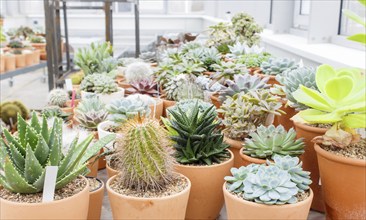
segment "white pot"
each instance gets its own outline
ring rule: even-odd
[[[93,93],[89,92],[81,91],[81,99],[84,99],[89,98],[95,95],[105,104],[109,104],[112,101],[116,99],[119,99],[124,98],[124,89],[122,88],[118,88],[118,91],[110,94],[103,94]]]
[[[111,121],[105,121],[101,123],[100,123],[97,128],[98,134],[99,139],[100,139],[110,134],[114,134],[113,133],[106,130],[107,127],[112,126],[116,126],[117,124]],[[105,146],[108,148],[111,148],[113,145],[114,140]],[[122,137],[122,135],[117,133],[116,136],[116,138],[118,138]]]

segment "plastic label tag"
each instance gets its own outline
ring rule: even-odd
[[[321,179],[319,178],[318,186],[319,184],[321,187],[322,183],[321,185]]]
[[[65,86],[67,91],[72,91],[73,89],[72,83],[71,79],[65,79]]]
[[[42,202],[50,202],[54,200],[54,196],[56,184],[57,174],[58,170],[58,166],[47,166],[46,169],[44,185],[43,191],[43,195]]]

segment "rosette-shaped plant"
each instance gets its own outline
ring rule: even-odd
[[[224,178],[227,183],[227,186],[228,190],[236,193],[240,193],[243,192],[244,188],[244,182],[247,177],[249,173],[255,173],[257,172],[260,165],[256,164],[250,164],[247,166],[242,166],[239,168],[231,168],[230,173],[231,171],[232,176],[227,176]]]
[[[265,84],[267,83],[269,79],[268,77],[262,78],[259,77],[254,75],[245,74],[243,75],[234,75],[234,81],[230,80],[226,80],[227,87],[219,92],[219,98],[221,102],[225,101],[227,96],[232,96],[238,93],[242,92],[246,93],[252,90],[265,89],[269,88],[270,86],[269,84]]]
[[[261,165],[256,173],[249,173],[247,177],[244,181],[243,198],[247,200],[253,201],[257,203],[270,205],[277,204],[296,203],[297,201],[296,194],[300,191],[297,187],[296,183],[291,181],[291,175],[287,171],[283,170],[276,166],[267,166]]]
[[[257,44],[259,44],[260,38],[260,34],[263,30],[263,28],[258,25],[255,21],[253,17],[248,14],[244,13],[238,13],[233,16],[231,20],[233,27],[233,31],[240,41],[244,42],[250,46]]]
[[[293,96],[293,92],[294,92],[302,85],[308,88],[313,89],[316,91],[319,91],[316,84],[315,79],[315,69],[310,67],[301,67],[287,72],[282,75],[278,75],[276,76],[276,80],[282,84],[284,86],[280,86],[286,96],[288,103],[289,106],[296,109],[297,110],[304,110],[308,108],[307,106],[298,102]]]
[[[223,85],[217,82],[212,82],[214,81],[207,76],[203,75],[202,76],[198,76],[195,80],[195,83],[203,90],[204,90],[212,92],[217,92],[225,88]]]
[[[110,94],[118,91],[118,87],[116,83],[115,83],[113,79],[103,74],[90,74],[92,75],[87,75],[83,80],[80,85],[80,89],[83,91],[88,92],[103,94]]]
[[[41,113],[45,118],[50,119],[55,118],[55,117],[63,119],[63,121],[68,121],[68,118],[69,120],[71,114],[63,112],[59,106],[48,106],[44,108],[43,108]]]
[[[187,75],[183,74],[181,74],[170,78],[170,80],[164,85],[164,89],[166,93],[166,98],[169,100],[178,100],[178,93],[179,89],[183,84],[187,84],[188,82]]]
[[[284,72],[293,70],[298,68],[299,66],[299,64],[293,60],[286,58],[269,58],[268,61],[262,62],[261,66],[260,66],[263,73],[267,75],[276,75],[283,74]]]
[[[203,66],[203,63],[200,61],[191,60],[187,59],[183,59],[182,62],[177,65],[177,70],[181,72],[183,74],[191,75],[195,75],[195,76],[199,75],[206,70],[205,69]]]
[[[312,124],[317,123],[325,124],[329,123],[333,124],[332,128],[328,130],[324,136],[316,138],[314,141],[326,145],[330,145],[343,148],[360,140],[360,135],[356,133],[355,128],[366,128],[366,92],[365,75],[356,69],[346,68],[336,70],[328,65],[322,65],[318,67],[315,78],[317,87],[319,91],[300,85],[300,88],[293,93],[293,97],[299,102],[311,108],[301,111],[292,118],[296,121],[308,123]]]
[[[237,63],[241,63],[246,65],[247,68],[255,68],[260,67],[262,63],[268,61],[268,60],[271,56],[272,55],[266,52],[262,52],[264,53],[257,53],[259,54],[253,53],[245,54],[238,57],[236,61]]]
[[[68,92],[62,89],[54,89],[49,93],[48,98],[48,103],[49,105],[53,105],[61,107],[65,107],[66,106],[66,102],[70,99],[69,96]]]
[[[264,49],[263,47],[258,47],[260,46],[255,45],[251,47],[249,47],[246,43],[242,43],[238,41],[232,46],[228,46],[230,50],[230,52],[229,57],[233,57],[234,58],[238,57],[242,55],[249,54],[259,54],[263,53]]]
[[[149,64],[142,62],[134,62],[127,66],[127,68],[125,72],[125,76],[126,80],[128,83],[137,81],[146,80],[150,80],[152,77],[153,72],[151,67]]]
[[[298,156],[304,153],[304,144],[302,139],[296,139],[296,131],[292,128],[287,132],[282,125],[277,126],[271,125],[267,127],[260,125],[256,131],[249,134],[250,138],[246,138],[243,153],[252,157],[259,158],[270,158],[276,154],[283,155]]]
[[[279,115],[284,112],[280,110],[281,105],[278,101],[278,97],[273,95],[267,90],[257,90],[255,91],[250,91],[247,93],[241,92],[236,94],[232,97],[228,97],[222,105],[218,112],[223,114],[224,118],[222,122],[225,127],[224,132],[228,137],[237,140],[244,140],[248,134],[253,132],[261,125],[267,125],[271,124],[275,115]]]
[[[127,121],[129,119],[136,117],[139,113],[141,117],[145,117],[149,116],[150,112],[151,111],[149,107],[144,101],[137,99],[120,99],[112,101],[109,105],[105,106],[109,114],[107,119],[116,123],[123,123]]]
[[[86,99],[81,101],[77,107],[75,109],[75,115],[76,121],[81,124],[79,125],[81,126],[88,129],[94,130],[97,128],[98,124],[106,120],[108,113],[106,109],[105,111],[105,105],[97,98],[89,98],[91,99]]]
[[[133,82],[129,84],[133,87],[129,88],[127,88],[126,91],[129,94],[134,94],[138,93],[139,94],[143,94],[151,96],[157,96],[159,92],[157,90],[157,83],[154,82],[150,80],[140,80],[142,81]]]
[[[34,112],[31,120],[28,124],[22,117],[18,116],[18,135],[12,135],[4,128],[4,138],[0,140],[0,184],[6,189],[15,193],[37,193],[43,190],[46,171],[46,166],[58,166],[58,172],[56,182],[56,189],[60,189],[81,175],[88,173],[88,160],[99,152],[101,148],[114,139],[114,135],[109,135],[101,139],[90,147],[89,145],[93,139],[93,134],[90,135],[80,143],[76,137],[70,145],[69,150],[66,154],[62,154],[62,119],[54,118],[53,127],[49,128],[45,116],[40,122]]]
[[[220,81],[223,85],[225,81],[227,79],[234,79],[234,75],[239,74],[245,74],[249,72],[244,64],[242,64],[231,62],[227,62],[221,61],[221,63],[219,64],[213,64],[212,67],[217,72],[211,76],[216,81]]]
[[[200,86],[193,82],[189,81],[187,82],[182,84],[177,90],[177,97],[176,101],[179,101],[187,99],[199,99],[203,100],[204,96],[203,90],[202,90]]]
[[[203,48],[202,51],[203,49],[201,60],[203,63],[207,71],[214,71],[214,69],[212,67],[213,64],[217,64],[220,63],[221,57],[221,55],[217,49],[213,47],[209,48]]]
[[[186,112],[190,111],[197,105],[198,109],[199,107],[199,112],[202,113],[206,110],[211,107],[212,104],[209,103],[198,99],[185,99],[187,100],[183,100],[176,103],[176,105],[172,106],[170,109],[173,111],[178,111],[178,107],[179,108],[184,112]]]
[[[163,120],[171,135],[171,139],[175,142],[174,147],[176,150],[176,160],[182,164],[205,164],[210,165],[214,163],[221,163],[224,158],[230,157],[229,152],[226,150],[229,146],[223,143],[223,135],[216,130],[218,123],[216,120],[217,114],[213,105],[201,113],[197,103],[191,110],[186,112],[178,107],[177,110],[167,110],[171,116],[170,119]]]
[[[291,176],[291,180],[295,183],[299,189],[299,192],[303,192],[307,190],[309,190],[309,186],[312,182],[310,178],[310,172],[302,170],[302,163],[298,157],[292,157],[288,155],[284,156],[274,155],[271,159],[275,162],[273,163],[267,160],[267,164],[276,166],[282,169],[282,170],[286,170]]]

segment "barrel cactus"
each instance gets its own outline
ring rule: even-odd
[[[117,168],[120,172],[119,176],[117,176],[117,183],[120,188],[137,190],[141,191],[152,190],[159,190],[164,189],[166,185],[170,183],[173,178],[173,167],[174,159],[170,152],[172,143],[169,139],[167,131],[155,120],[147,118],[136,117],[127,121],[122,128],[122,134],[123,138],[116,140],[117,153],[118,161]]]
[[[249,134],[250,138],[245,138],[245,145],[243,153],[252,157],[259,158],[270,158],[276,154],[283,155],[298,156],[304,153],[304,143],[302,138],[296,140],[296,131],[292,128],[287,132],[282,125],[275,127],[273,124],[267,127],[262,125],[257,128],[257,130]]]
[[[77,107],[75,109],[75,118],[78,123],[83,127],[92,130],[96,130],[98,124],[106,120],[108,115],[107,109],[106,111],[105,109],[105,105],[97,98],[89,98],[91,99],[86,99],[81,101]]]
[[[269,58],[268,61],[262,62],[261,67],[262,72],[267,75],[277,75],[285,73],[285,72],[293,70],[298,68],[299,66],[299,64],[293,60],[286,58]]]
[[[0,140],[0,184],[6,189],[15,193],[37,193],[43,191],[45,176],[45,170],[46,166],[59,166],[56,182],[56,189],[60,189],[78,177],[78,175],[82,175],[87,173],[88,160],[99,152],[101,148],[113,140],[114,135],[110,135],[103,138],[91,146],[89,145],[93,139],[93,135],[90,135],[80,143],[76,137],[71,144],[70,149],[65,155],[61,152],[62,144],[62,119],[55,118],[51,129],[49,129],[46,118],[44,116],[40,122],[34,112],[30,121],[28,124],[19,114],[18,119],[18,135],[11,135],[5,128],[4,133],[5,138]]]
[[[136,99],[119,99],[113,101],[105,107],[109,113],[108,120],[112,121],[116,123],[123,123],[127,121],[127,120],[135,117],[139,114],[142,116],[149,116],[151,111],[149,107],[144,101]]]
[[[0,104],[0,116],[2,120],[5,124],[14,126],[16,124],[17,120],[17,115],[20,114],[24,119],[28,119],[29,117],[29,111],[28,109],[22,102],[18,101],[6,101]]]
[[[108,76],[104,74],[90,74],[92,75],[87,75],[82,81],[80,85],[80,89],[83,91],[87,92],[103,94],[110,94],[118,91],[118,87],[114,80]]]
[[[55,106],[64,107],[66,106],[66,102],[70,99],[68,92],[62,89],[54,89],[49,93],[48,98],[48,104],[51,105]]]

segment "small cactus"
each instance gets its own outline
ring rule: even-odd
[[[173,178],[173,167],[174,159],[170,153],[172,144],[165,129],[160,126],[158,121],[151,119],[137,117],[126,122],[122,129],[122,134],[123,138],[117,139],[116,143],[118,154],[118,159],[119,163],[117,166],[120,173],[117,180],[119,185],[123,188],[145,191],[148,190],[159,190],[164,189],[166,185],[170,183]]]
[[[66,102],[69,100],[69,96],[68,92],[62,89],[54,89],[49,93],[48,98],[48,105],[54,106],[58,106],[61,107],[61,108],[66,106]]]
[[[125,76],[126,80],[128,83],[138,81],[145,80],[147,79],[148,80],[152,79],[153,72],[151,67],[149,64],[142,62],[134,62],[136,63],[131,63],[127,68],[125,72]]]
[[[3,122],[7,124],[8,125],[14,126],[16,124],[17,120],[17,114],[20,114],[23,118],[28,119],[29,117],[29,111],[28,109],[22,102],[18,101],[6,101],[0,104],[0,116]]]

